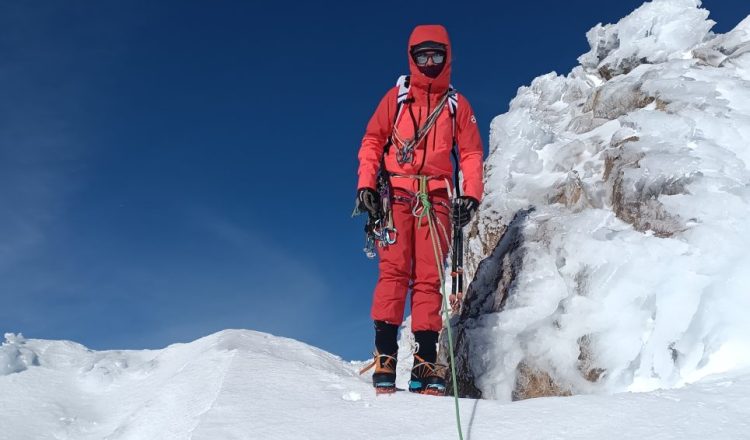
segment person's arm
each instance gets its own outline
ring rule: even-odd
[[[482,142],[474,113],[468,100],[459,94],[458,111],[456,117],[456,131],[460,168],[463,174],[462,195],[471,197],[480,202],[483,194],[483,149]]]
[[[367,188],[376,189],[377,176],[383,154],[384,147],[393,129],[393,120],[397,103],[397,88],[391,88],[381,100],[375,112],[368,123],[365,134],[362,140],[358,155],[359,161],[357,189]]]

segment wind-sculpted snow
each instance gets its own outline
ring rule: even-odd
[[[185,344],[176,344],[161,350],[131,351],[92,351],[72,342],[36,340],[7,335],[9,343],[38,359],[23,370],[0,377],[0,440],[216,440],[235,439],[314,440],[350,440],[417,439],[452,440],[457,438],[453,399],[401,393],[376,398],[368,375],[357,375],[364,362],[349,362],[301,342],[246,330],[228,330]],[[495,401],[462,399],[459,406],[466,440],[513,439],[536,439],[587,440],[649,438],[689,440],[745,438],[750,418],[750,370],[706,380],[685,389],[642,394],[541,399],[505,404]]]
[[[116,351],[94,352],[72,342],[29,340],[6,334],[8,341],[0,350],[0,361],[9,354],[22,353],[10,365],[14,373],[0,378],[0,440],[78,439],[137,440],[146,439],[231,438],[212,435],[198,436],[214,423],[235,417],[271,417],[278,406],[266,406],[253,396],[258,395],[267,398],[278,395],[279,401],[296,399],[291,390],[303,386],[340,399],[345,385],[328,386],[339,383],[339,377],[355,378],[355,372],[335,356],[295,341],[249,331],[225,331],[188,344],[177,344],[160,351]],[[306,377],[314,378],[314,384],[303,384]],[[225,412],[226,405],[240,405]],[[256,438],[274,438],[269,434]],[[13,367],[23,362],[25,368]],[[225,429],[233,429],[228,421]],[[354,383],[363,384],[357,377]]]
[[[16,373],[26,370],[29,366],[38,365],[38,361],[34,352],[25,347],[25,338],[21,335],[8,334],[5,334],[6,341],[0,347],[0,376]]]
[[[560,394],[676,387],[714,371],[750,364],[750,289],[750,61],[750,16],[727,35],[714,35],[709,31],[713,24],[697,0],[657,0],[646,4],[617,24],[594,27],[588,35],[592,48],[568,76],[543,75],[519,91],[508,112],[495,118],[491,126],[490,155],[486,164],[486,194],[469,245],[469,268],[472,274],[498,241],[506,223],[520,210],[535,207],[524,227],[522,268],[509,293],[498,289],[497,295],[507,296],[503,309],[465,324],[481,335],[482,347],[458,347],[476,360],[468,368],[483,396],[505,399],[542,377]]]

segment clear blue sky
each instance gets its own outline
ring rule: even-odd
[[[505,111],[518,87],[549,71],[568,72],[588,49],[584,33],[598,22],[614,22],[642,3],[638,1],[603,2],[599,0],[471,3],[451,2],[350,2],[142,1],[51,1],[3,2],[0,6],[0,283],[0,331],[23,332],[27,337],[74,340],[96,349],[161,347],[170,343],[188,341],[225,328],[248,328],[300,339],[354,360],[368,357],[372,347],[369,305],[378,267],[363,255],[362,219],[350,219],[356,181],[356,154],[365,124],[381,96],[407,68],[404,47],[415,24],[440,23],[448,28],[454,47],[453,83],[473,103],[486,145],[490,118]],[[726,32],[750,12],[746,0],[705,0],[719,31]]]

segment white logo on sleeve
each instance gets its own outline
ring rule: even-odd
[[[476,120],[475,115],[472,115],[470,119],[471,122],[475,124],[476,124],[477,121]]]

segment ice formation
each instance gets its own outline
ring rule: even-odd
[[[486,195],[470,236],[470,271],[480,277],[457,325],[463,377],[486,398],[530,397],[543,382],[542,394],[568,394],[677,387],[709,373],[750,363],[750,321],[745,316],[750,307],[750,166],[750,16],[724,36],[711,33],[712,22],[698,0],[653,0],[612,26],[597,25],[587,35],[592,50],[578,58],[581,64],[566,76],[549,73],[520,88],[507,113],[496,117],[491,124],[490,155],[486,163]],[[496,261],[477,271],[477,265],[494,251],[498,243],[508,248],[493,257]],[[509,239],[507,225],[522,212],[524,217],[515,224],[518,237]],[[489,289],[492,298],[478,298],[479,291]],[[492,277],[483,271],[505,274]]]

